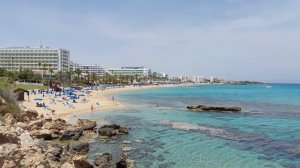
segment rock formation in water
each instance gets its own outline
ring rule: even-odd
[[[228,107],[210,106],[200,105],[197,105],[193,106],[187,106],[186,108],[189,110],[194,111],[198,111],[200,112],[205,111],[220,112],[241,112],[241,107]]]

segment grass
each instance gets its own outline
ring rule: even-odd
[[[36,85],[26,85],[18,84],[17,83],[16,88],[21,88],[26,90],[41,89],[47,89],[47,87],[46,86]]]

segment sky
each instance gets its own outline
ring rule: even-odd
[[[122,66],[145,66],[157,71],[165,72],[174,75],[181,75],[217,76],[232,80],[246,80],[270,82],[300,83],[300,0],[294,0],[91,0],[87,1],[81,0],[53,0],[49,1],[43,0],[0,0],[0,47],[21,46],[38,47],[40,40],[43,45],[55,48],[64,48],[71,51],[71,60],[83,64],[100,64],[108,68],[118,68]]]

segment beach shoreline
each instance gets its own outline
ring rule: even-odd
[[[102,90],[92,90],[90,94],[80,98],[77,103],[71,103],[71,107],[74,108],[70,108],[64,105],[62,100],[59,99],[62,97],[57,97],[56,103],[50,103],[51,99],[53,99],[52,95],[45,94],[44,97],[42,94],[32,95],[29,96],[29,102],[27,96],[25,96],[25,101],[20,103],[21,107],[26,109],[35,110],[41,115],[41,114],[55,118],[59,118],[64,119],[69,121],[73,118],[78,118],[78,116],[87,113],[99,112],[112,109],[126,108],[126,105],[121,103],[117,100],[115,100],[114,94],[122,92],[145,89],[153,89],[157,88],[170,87],[189,86],[200,85],[198,84],[187,84],[173,85],[157,85],[135,86],[127,86],[115,88],[111,88]],[[48,108],[36,107],[36,103],[34,99],[43,97],[41,102],[46,103]],[[83,98],[87,100],[85,103],[80,102]],[[55,111],[54,113],[50,112],[53,110]]]

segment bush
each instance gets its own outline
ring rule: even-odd
[[[21,113],[21,109],[16,99],[16,95],[14,94],[12,90],[8,89],[2,89],[1,87],[0,92],[0,98],[3,98],[6,102],[6,104],[3,109],[2,107],[0,113],[2,113],[3,116],[6,113],[12,113],[17,114]]]

